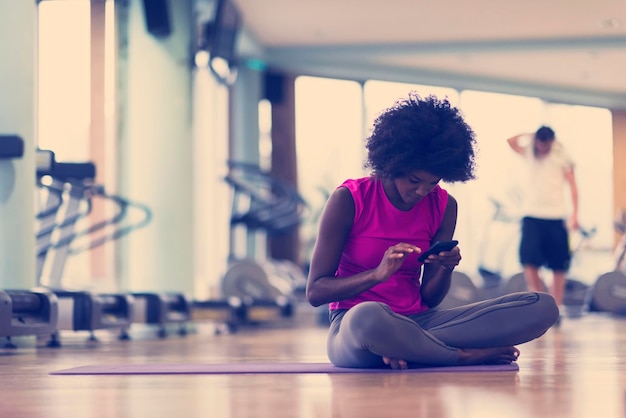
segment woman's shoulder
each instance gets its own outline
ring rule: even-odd
[[[354,216],[356,208],[354,196],[349,189],[345,187],[339,186],[331,193],[326,203],[324,211],[327,216],[336,219],[340,219],[347,222],[348,220],[350,226]]]
[[[337,188],[346,188],[352,191],[362,189],[369,187],[374,183],[374,179],[371,177],[363,177],[359,178],[352,178],[344,180]]]
[[[363,208],[377,191],[375,181],[375,179],[371,177],[363,177],[361,178],[349,179],[344,181],[334,192],[333,200],[341,210],[349,211],[350,215],[358,215],[362,212]]]
[[[430,195],[435,199],[438,204],[442,205],[446,205],[449,199],[455,199],[448,192],[447,190],[443,188],[439,185],[437,185],[432,191]]]
[[[371,177],[363,177],[361,178],[349,179],[344,181],[340,186],[338,186],[337,190],[341,190],[341,189],[349,191],[349,192],[355,200],[359,200],[364,199],[371,194],[376,192],[376,180]]]

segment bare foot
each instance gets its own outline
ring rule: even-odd
[[[407,369],[408,365],[407,361],[403,360],[394,359],[386,357],[383,357],[383,362],[387,365],[388,365],[393,369]]]
[[[458,365],[491,364],[509,364],[512,362],[516,361],[520,354],[520,352],[516,347],[510,346],[500,347],[472,349],[458,349],[459,355]]]

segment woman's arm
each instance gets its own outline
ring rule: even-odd
[[[352,228],[355,210],[352,197],[348,189],[342,187],[335,190],[328,199],[320,220],[319,230],[310,265],[306,291],[307,299],[311,305],[316,306],[353,297],[388,279],[401,265],[405,255],[420,250],[413,245],[401,243],[391,247],[386,251],[382,261],[376,269],[368,270],[353,276],[336,279],[335,274],[339,265],[343,250]]]
[[[448,292],[450,287],[452,272],[455,266],[459,264],[461,257],[459,247],[455,248],[441,256],[431,256],[426,261],[424,265],[424,270],[421,283],[421,289],[422,299],[426,305],[432,308],[440,304]],[[449,194],[445,214],[441,226],[434,237],[432,242],[452,240],[456,226],[458,208],[456,199]]]

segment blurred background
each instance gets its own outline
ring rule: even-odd
[[[364,140],[377,114],[411,91],[445,97],[461,109],[478,136],[478,180],[444,186],[460,201],[457,235],[463,254],[461,269],[480,285],[482,268],[508,277],[521,269],[517,262],[518,213],[523,196],[517,183],[516,158],[504,142],[511,136],[550,124],[576,161],[582,227],[596,232],[590,239],[574,232],[572,246],[577,249],[571,275],[588,284],[613,267],[612,254],[618,238],[613,223],[626,202],[623,190],[626,174],[620,167],[626,140],[626,9],[622,0],[527,2],[485,0],[469,3],[456,0],[426,1],[152,0],[42,0],[34,4],[10,1],[0,5],[0,52],[4,57],[0,79],[0,130],[24,136],[28,151],[16,174],[27,178],[34,169],[34,148],[51,149],[61,161],[95,161],[98,181],[111,190],[149,205],[154,215],[150,227],[68,260],[63,283],[73,287],[96,289],[173,289],[190,293],[198,299],[220,296],[222,280],[233,258],[286,259],[305,269],[316,234],[318,216],[329,193],[346,178],[363,176]],[[232,223],[234,189],[224,178],[229,175],[228,160],[248,163],[293,186],[307,205],[296,225],[277,236],[266,230],[247,231]],[[30,263],[32,240],[16,246],[10,236],[32,229],[31,191],[13,197],[9,204],[27,213],[10,221],[3,217],[0,257],[21,260],[18,267],[6,267],[0,285],[32,285]]]

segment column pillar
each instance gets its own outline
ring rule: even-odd
[[[3,60],[0,69],[0,133],[7,135],[19,135],[24,141],[25,152],[22,159],[14,160],[0,160],[0,288],[29,288],[35,285],[34,189],[35,185],[35,172],[34,153],[36,141],[36,104],[35,99],[37,82],[36,35],[37,6],[35,1],[1,1],[0,6],[0,56]]]
[[[193,42],[194,23],[191,0],[170,1],[166,3],[171,29],[169,33],[152,35],[146,28],[143,1],[117,1],[118,51],[118,162],[119,194],[146,205],[152,210],[153,216],[150,224],[120,240],[118,251],[118,269],[122,286],[130,290],[143,291],[177,291],[191,294],[194,288],[193,213],[193,159],[191,46]]]
[[[617,217],[622,211],[626,211],[626,110],[612,110],[613,136],[613,191],[614,213]],[[620,237],[616,231],[615,242],[617,243]]]
[[[277,74],[268,76],[276,79],[274,89],[279,91],[268,95],[272,105],[272,128],[271,132],[272,142],[272,175],[279,179],[292,185],[297,189],[298,182],[297,169],[295,118],[295,77],[287,74]],[[299,236],[299,226],[295,225],[282,234],[271,237],[269,241],[270,253],[272,258],[280,260],[288,260],[299,264],[300,247]]]

